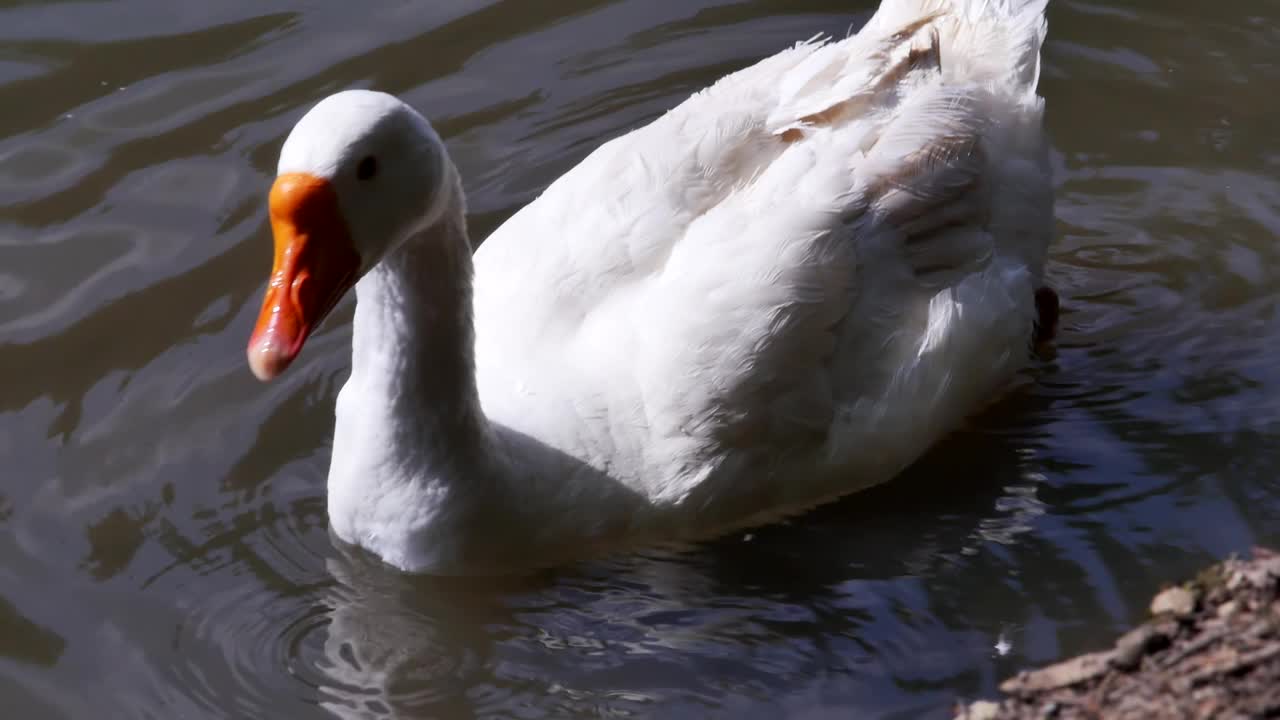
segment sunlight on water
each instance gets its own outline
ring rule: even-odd
[[[1028,383],[889,484],[797,518],[680,551],[633,553],[529,577],[480,583],[403,578],[337,550],[328,536],[323,498],[334,398],[348,370],[350,301],[345,302],[281,383],[262,387],[247,372],[243,352],[270,261],[264,202],[282,138],[310,104],[338,89],[369,86],[398,93],[434,119],[465,177],[473,232],[481,238],[604,140],[651,120],[711,80],[821,31],[839,36],[867,19],[873,3],[604,0],[347,5],[164,2],[0,3],[0,372],[0,461],[0,701],[12,717],[945,717],[954,699],[989,693],[1018,668],[1098,646],[1140,616],[1153,589],[1230,552],[1280,540],[1280,371],[1276,363],[1280,152],[1274,142],[1280,30],[1256,1],[1053,0],[1041,87],[1053,141],[1058,225],[1049,273],[1065,304],[1056,353],[1029,372]]]

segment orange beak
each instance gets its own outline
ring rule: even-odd
[[[336,193],[327,181],[305,173],[289,173],[278,176],[270,192],[269,209],[274,242],[273,267],[258,320],[247,348],[248,364],[257,378],[265,382],[281,374],[296,357],[310,334],[357,279],[360,263],[338,204]]]

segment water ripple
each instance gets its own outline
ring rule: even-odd
[[[1056,351],[1027,371],[1023,385],[890,484],[792,520],[682,550],[642,552],[494,585],[406,580],[336,551],[326,532],[324,488],[334,397],[347,372],[351,303],[343,303],[282,382],[262,387],[247,373],[242,354],[271,258],[263,205],[280,144],[295,119],[325,93],[354,86],[398,92],[437,122],[465,178],[478,239],[605,139],[649,120],[707,81],[818,31],[838,36],[867,17],[873,3],[573,0],[551,5],[504,0],[354,5],[290,3],[268,12],[247,3],[8,3],[0,17],[0,374],[0,456],[8,473],[0,495],[0,621],[10,628],[0,698],[24,717],[635,717],[931,716],[960,696],[985,694],[1022,665],[1096,647],[1144,612],[1151,589],[1231,550],[1280,539],[1280,371],[1272,359],[1279,338],[1280,186],[1273,127],[1280,33],[1255,0],[1192,2],[1054,0],[1042,76],[1056,176],[1058,231],[1048,274],[1065,305]]]

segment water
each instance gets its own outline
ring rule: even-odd
[[[346,4],[161,2],[43,3],[0,0],[0,558],[0,705],[19,718],[627,717],[946,717],[953,700],[986,693],[1019,668],[1098,646],[1139,617],[1159,584],[1254,543],[1280,543],[1280,319],[1276,319],[1280,152],[1272,122],[1280,108],[1280,33],[1275,0],[1053,0],[1043,79],[1057,166],[1058,234],[1049,275],[1066,302],[1057,356],[1039,365],[1035,384],[997,405],[894,482],[797,519],[675,553],[635,553],[525,578],[479,583],[403,579],[337,553],[327,535],[323,494],[335,393],[347,371],[349,300],[278,384],[259,385],[242,359],[270,260],[264,203],[280,141],[309,104],[342,87],[375,87],[398,93],[435,119],[465,177],[480,238],[603,140],[646,122],[711,80],[819,31],[840,34],[866,21],[871,1],[595,0]]]

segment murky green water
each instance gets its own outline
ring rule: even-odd
[[[952,700],[984,693],[1022,666],[1097,646],[1138,617],[1159,584],[1254,543],[1280,543],[1280,321],[1277,317],[1280,214],[1280,3],[1273,0],[1052,0],[1043,82],[1056,156],[1059,233],[1049,273],[1066,301],[1058,353],[1031,387],[1003,402],[892,483],[800,518],[673,555],[629,555],[518,580],[476,583],[406,580],[339,556],[327,536],[323,494],[335,394],[347,371],[350,299],[281,382],[262,387],[245,368],[243,350],[270,262],[264,203],[279,146],[294,121],[323,94],[358,85],[400,93],[436,121],[464,175],[480,238],[603,140],[647,121],[712,79],[821,31],[839,35],[868,18],[871,0],[619,0],[273,3],[137,0],[109,3],[0,1],[0,685],[0,704],[10,718],[637,717],[946,717]]]

